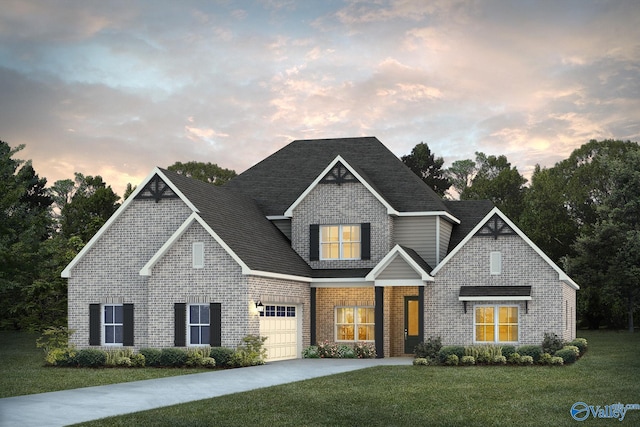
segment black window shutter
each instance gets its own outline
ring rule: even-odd
[[[101,343],[101,308],[100,304],[89,304],[89,345],[95,346],[99,346]]]
[[[319,233],[319,224],[310,224],[310,236],[309,243],[310,241],[309,255],[310,261],[319,261],[319,248],[320,244],[319,239],[320,238]]]
[[[221,307],[221,303],[210,303],[210,347],[221,347],[222,343],[221,342],[221,329],[222,327],[221,322],[222,318]]]
[[[370,223],[361,223],[361,260],[370,260],[371,244],[370,245],[371,240],[370,235]]]
[[[134,346],[134,304],[123,304],[123,346]]]
[[[174,346],[179,347],[186,346],[186,303],[175,303],[174,306],[175,323],[174,328]]]

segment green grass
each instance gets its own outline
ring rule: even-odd
[[[0,398],[14,396],[109,384],[188,374],[207,371],[203,369],[170,369],[148,368],[137,369],[115,368],[96,369],[84,368],[60,368],[44,366],[44,352],[36,347],[35,342],[39,335],[22,332],[6,331],[0,331]]]
[[[91,422],[82,425],[101,426],[198,426],[213,425],[236,426],[260,425],[295,426],[402,426],[409,425],[464,426],[499,425],[509,426],[550,425],[621,425],[618,420],[590,419],[579,423],[570,417],[570,408],[575,402],[582,401],[590,405],[608,405],[614,403],[640,403],[640,334],[582,331],[579,335],[589,339],[589,352],[575,364],[562,367],[491,367],[434,367],[412,366],[379,367],[174,406]],[[626,425],[640,425],[640,411],[628,411],[624,420]]]

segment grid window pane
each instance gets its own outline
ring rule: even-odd
[[[338,226],[321,226],[320,242],[321,254],[321,259],[359,259],[361,256],[361,246],[360,225],[340,225]]]
[[[287,317],[295,317],[295,307],[291,306],[293,307],[287,307]]]
[[[485,306],[475,308],[475,340],[479,342],[518,342],[518,307],[510,306]]]
[[[374,341],[374,315],[375,311],[373,307],[338,307],[336,310],[336,340],[341,341]]]
[[[104,335],[104,344],[123,344],[123,305],[106,305],[103,307],[104,319],[103,327]]]
[[[210,318],[209,313],[210,309],[208,304],[194,304],[189,306],[189,325],[188,329],[189,333],[189,345],[204,345],[210,343],[209,335],[209,326]]]

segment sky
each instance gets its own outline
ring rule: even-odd
[[[475,152],[504,156],[528,178],[536,164],[549,168],[591,139],[640,140],[640,4],[637,0],[513,1],[306,0],[216,1],[0,0],[0,139],[11,146],[26,145],[14,158],[31,159],[36,172],[51,183],[73,177],[75,172],[101,177],[121,196],[128,182],[137,185],[157,166],[166,167],[178,161],[210,162],[241,172],[296,139],[375,136],[400,158],[422,141],[449,166],[454,160],[475,159]]]

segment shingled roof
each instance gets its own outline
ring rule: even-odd
[[[460,200],[458,201],[444,201],[444,203],[453,215],[460,220],[460,224],[454,225],[450,239],[447,253],[451,252],[478,224],[495,206],[490,200]]]
[[[235,193],[225,188],[202,182],[168,170],[160,169],[165,176],[171,181],[198,210],[200,216],[241,259],[252,270],[307,277],[311,277],[311,270],[307,263],[292,249],[287,239],[264,215],[253,200],[241,194]]]
[[[296,140],[228,182],[225,187],[243,193],[256,201],[266,217],[282,215],[311,184],[328,165],[339,155],[351,166],[360,171],[371,186],[398,212],[430,212],[439,211],[451,213],[437,194],[407,167],[375,137],[306,140]]]

